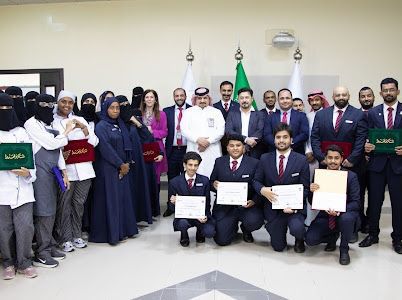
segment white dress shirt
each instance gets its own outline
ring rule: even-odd
[[[0,171],[0,205],[9,205],[12,210],[27,203],[35,202],[33,186],[32,184],[36,179],[36,169],[29,169],[30,176],[26,177],[18,176],[10,171],[4,170]],[[32,143],[25,129],[21,127],[17,127],[8,131],[0,131],[0,143]]]
[[[397,109],[397,107],[399,102],[397,101],[391,106],[389,106],[384,103],[383,106],[383,113],[385,128],[387,128],[388,120],[388,108],[391,107],[393,108],[392,115],[392,122],[394,125]]]
[[[84,133],[81,128],[76,128],[68,134],[68,141],[87,139],[89,144],[95,147],[98,145],[99,141],[98,137],[95,134],[93,129],[87,122],[84,118],[70,114],[67,119],[57,114],[55,114],[52,124],[53,129],[63,132],[65,131],[67,121],[72,119],[76,119],[87,127],[89,134],[87,137]],[[81,162],[83,163],[69,164],[66,165],[67,174],[70,181],[80,181],[96,177],[95,176],[95,173],[91,162]]]
[[[222,100],[220,101],[223,108],[225,108],[224,104],[227,103],[228,105],[228,109],[229,111],[232,100],[230,98],[230,100],[226,102]]]
[[[286,156],[285,157],[283,161],[283,171],[285,172],[288,160],[289,154],[290,156],[291,149],[287,149],[289,150],[285,153],[284,154],[280,154],[278,150],[276,150],[276,164],[278,175],[279,173],[279,169],[280,157],[278,156],[282,155]]]
[[[286,110],[287,114],[287,123],[289,126],[290,122],[292,108],[290,108],[287,112]],[[285,111],[284,112],[281,108],[280,111],[280,122],[282,122],[283,114]]]
[[[196,175],[196,174],[192,177],[188,176],[186,171],[185,173],[185,178],[188,183],[189,178],[190,179],[193,179],[193,183],[192,181],[193,187],[195,185]]]
[[[270,112],[275,113],[277,109],[276,108],[275,106],[271,111],[270,109],[266,107],[267,108],[265,108],[268,115]]]
[[[343,111],[342,118],[348,106],[347,104],[344,108],[341,108],[343,109],[336,107],[338,106],[334,105],[333,116],[333,128],[335,129],[336,120],[338,116],[339,115],[338,110],[342,110]]]
[[[60,153],[59,157],[58,164],[59,169],[63,170],[67,169],[65,163],[61,150],[61,148],[67,145],[68,141],[67,137],[63,133],[64,131],[60,134],[55,137],[52,133],[49,132],[45,129],[54,129],[34,117],[32,117],[25,122],[24,126],[30,138],[33,142],[33,151],[35,155],[42,147],[47,150],[54,150],[59,149]]]
[[[236,171],[240,166],[242,161],[243,155],[241,156],[237,159],[236,160],[238,163],[237,162]],[[234,159],[230,156],[229,155],[230,159],[229,168],[232,169],[232,162],[235,161],[235,159]]]
[[[180,111],[178,106],[176,104],[175,107],[175,116],[174,131],[173,146],[178,146],[177,143],[177,130],[176,130],[178,123],[178,118]],[[187,141],[185,137],[182,134],[182,146],[186,146],[187,145]],[[182,113],[184,116],[184,112],[186,108],[186,104],[185,103],[182,107]],[[181,123],[180,124],[181,126]]]
[[[242,130],[241,134],[247,138],[248,136],[248,131],[251,113],[251,110],[247,111],[249,112],[244,112],[241,108],[240,110],[241,116],[241,122]]]

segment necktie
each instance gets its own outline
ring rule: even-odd
[[[228,107],[228,103],[224,103],[224,108],[226,112],[227,112],[229,108]]]
[[[342,110],[338,110],[338,115],[336,119],[335,126],[335,132],[338,132],[339,130],[340,125],[343,113],[343,111]]]
[[[231,171],[233,172],[236,171],[238,162],[239,161],[233,160],[232,163]]]
[[[281,180],[283,176],[284,172],[284,160],[285,156],[284,155],[280,155],[279,158],[280,158],[279,165],[279,179]]]
[[[387,129],[393,129],[393,120],[392,115],[393,109],[394,108],[390,107],[386,110],[388,110],[387,123]]]
[[[271,115],[273,114],[273,111],[269,111],[268,114]]]
[[[334,230],[336,227],[336,217],[329,215],[328,223],[329,221],[328,225],[331,230]]]
[[[287,112],[283,112],[282,121],[280,122],[285,123],[287,124]]]
[[[183,142],[181,134],[181,129],[180,125],[183,113],[182,110],[184,109],[181,107],[177,108],[179,109],[178,122],[176,127],[177,135],[177,139],[176,141],[178,146],[180,146],[184,143]]]
[[[193,185],[193,183],[194,179],[192,178],[191,178],[187,180],[188,188],[191,189],[192,189]]]

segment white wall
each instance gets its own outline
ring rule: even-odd
[[[0,60],[0,69],[47,68],[64,68],[65,87],[80,95],[90,90],[98,95],[107,88],[131,96],[131,88],[137,85],[158,90],[163,107],[171,102],[171,91],[181,83],[186,67],[185,57],[190,36],[195,57],[193,68],[198,84],[210,87],[213,78],[229,76],[233,78],[235,71],[234,55],[239,39],[244,55],[243,63],[247,74],[251,78],[290,75],[293,65],[293,50],[279,50],[265,44],[265,30],[271,28],[291,28],[300,39],[300,46],[303,54],[302,73],[309,76],[326,75],[339,78],[339,83],[349,86],[354,103],[360,86],[369,85],[377,92],[381,78],[392,76],[402,81],[402,47],[401,22],[402,1],[396,0],[370,1],[320,1],[316,0],[296,1],[272,1],[242,0],[220,1],[207,0],[199,1],[136,0],[131,1],[49,4],[0,7],[0,33],[2,42]],[[266,89],[273,87],[267,81]],[[212,89],[216,91],[218,87],[214,85]]]

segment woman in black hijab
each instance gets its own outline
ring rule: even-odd
[[[99,118],[96,112],[97,99],[95,95],[91,93],[86,93],[82,96],[81,101],[81,107],[80,111],[78,115],[82,117],[89,123],[93,122],[94,126],[99,120]],[[92,124],[89,125],[92,127]]]
[[[24,98],[25,106],[27,114],[27,119],[31,118],[35,113],[35,105],[36,107],[35,101],[36,97],[40,94],[35,91],[31,91],[27,93]]]
[[[22,127],[27,119],[27,114],[24,103],[23,98],[23,94],[21,88],[14,86],[10,86],[4,91],[9,95],[10,95],[13,100],[14,104],[14,109],[18,118],[20,126]]]
[[[143,88],[138,86],[138,87],[133,88],[132,93],[132,99],[131,106],[135,115],[141,117],[142,115],[141,111],[140,110],[140,105],[143,93],[144,93],[144,89]]]

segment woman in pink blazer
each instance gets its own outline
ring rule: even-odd
[[[143,121],[159,145],[160,149],[164,154],[162,161],[154,163],[156,173],[156,177],[158,185],[160,184],[160,175],[167,172],[168,167],[165,148],[163,143],[163,139],[167,136],[168,132],[167,127],[167,120],[165,112],[159,110],[159,104],[158,95],[155,90],[148,89],[144,91],[141,101],[140,108],[142,115]]]

